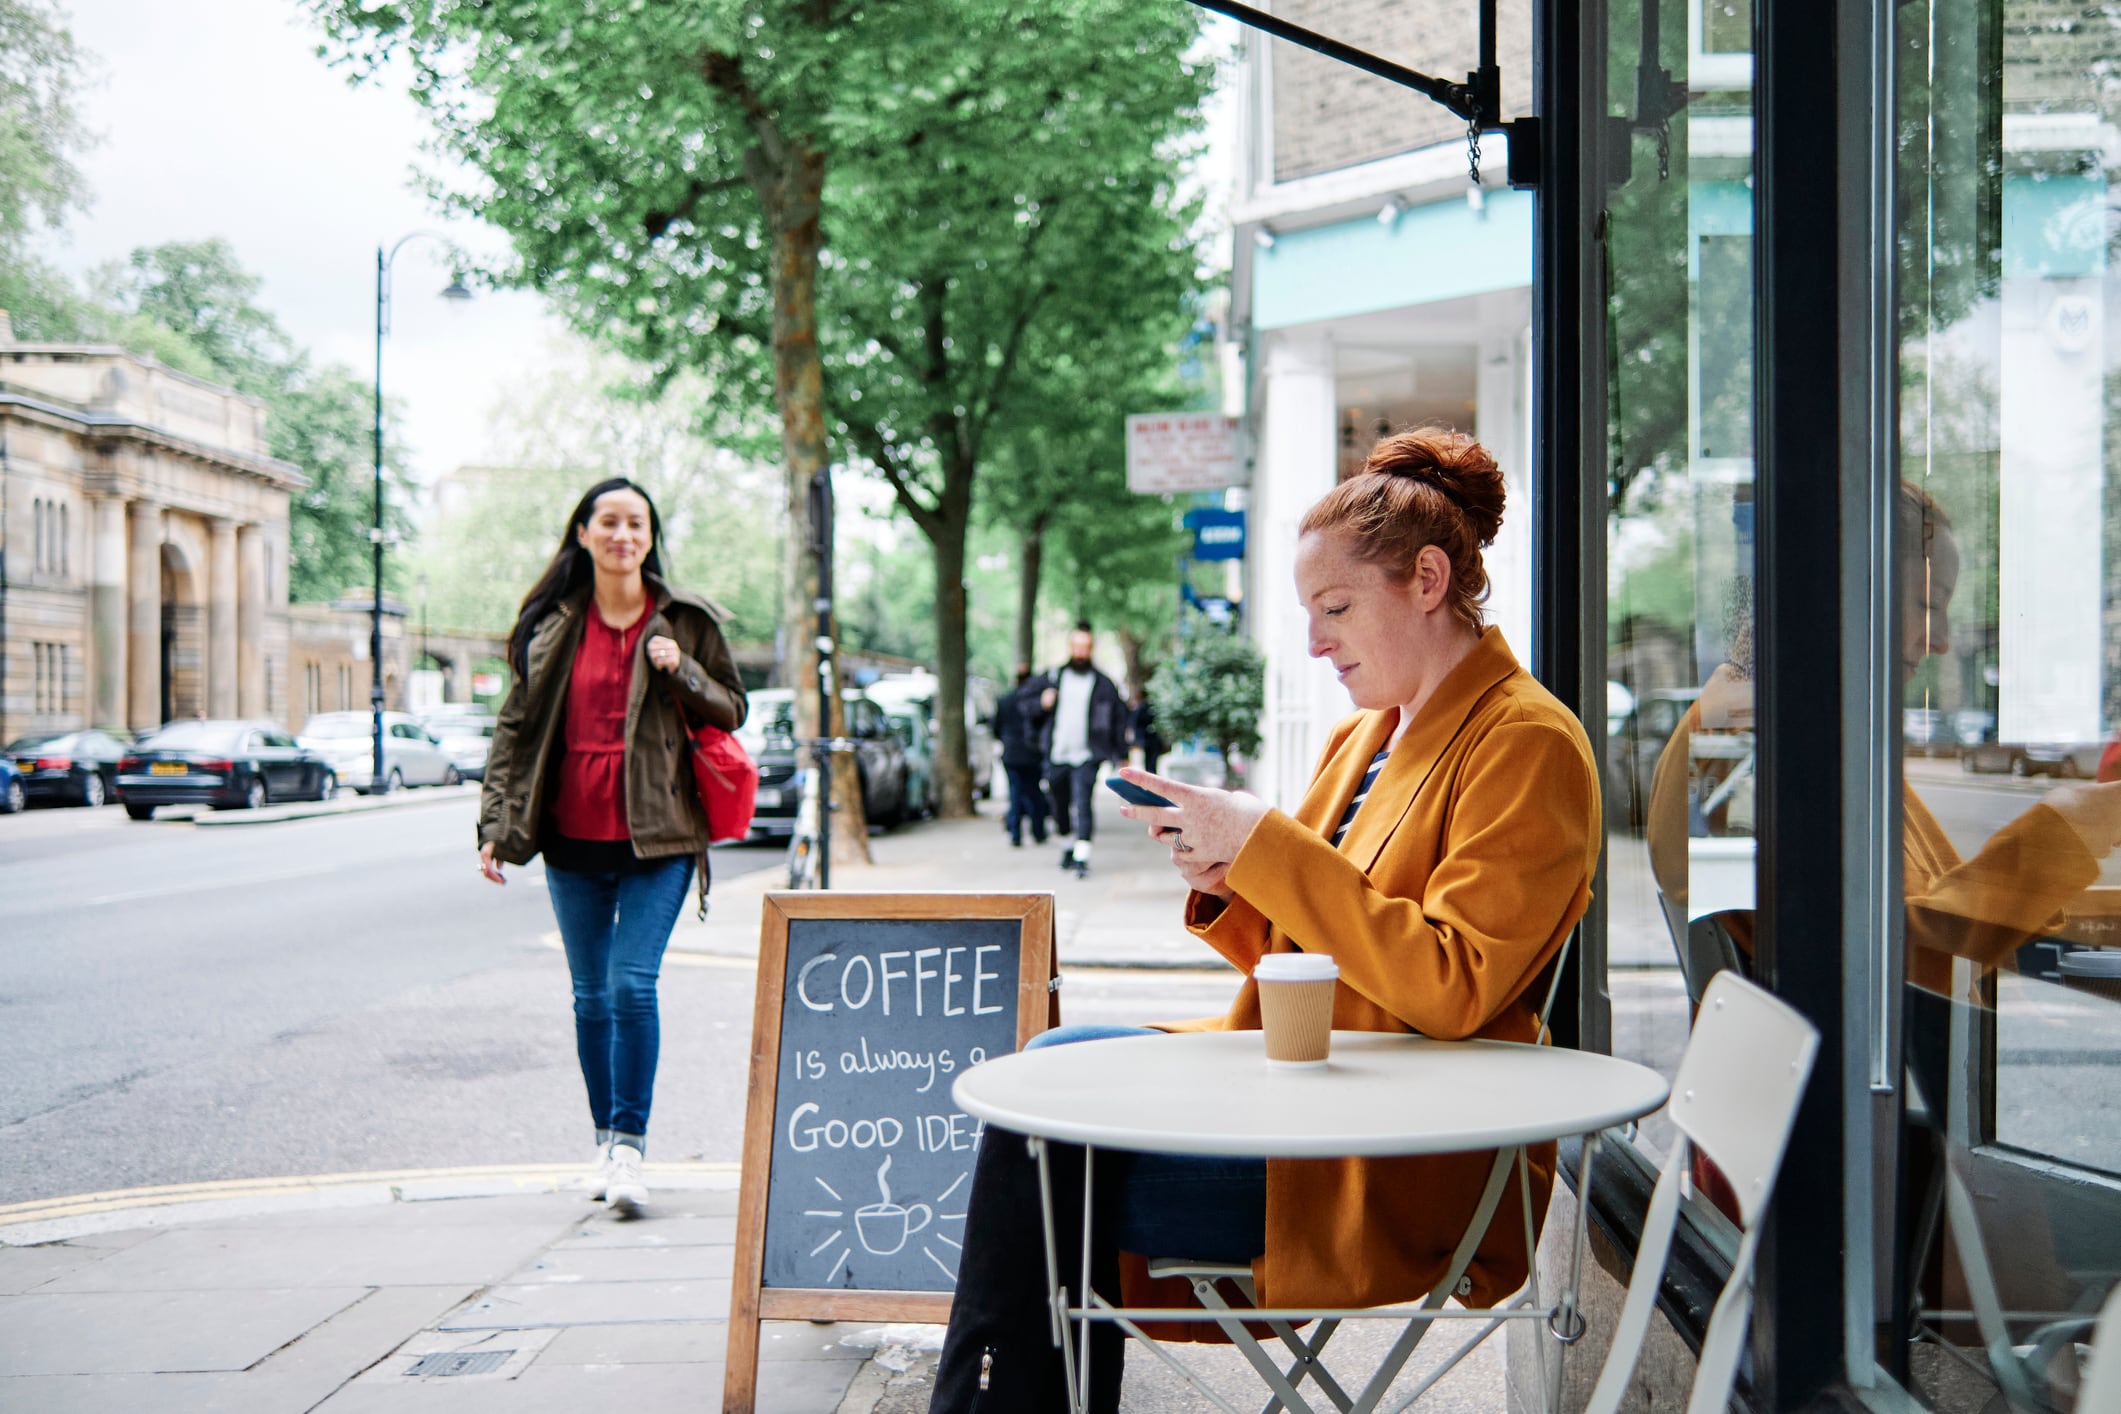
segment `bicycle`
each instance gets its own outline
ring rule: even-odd
[[[818,888],[818,871],[820,799],[818,766],[814,764],[801,769],[798,804],[787,856],[787,887],[792,890],[805,890]]]

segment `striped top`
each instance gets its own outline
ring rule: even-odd
[[[1390,755],[1390,745],[1376,752],[1349,804],[1344,811],[1332,836],[1332,843],[1336,848],[1340,845],[1363,803],[1373,786]]]

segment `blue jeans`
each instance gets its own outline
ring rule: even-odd
[[[546,877],[571,976],[578,1055],[595,1127],[640,1145],[645,1140],[659,1050],[657,987],[660,963],[672,929],[688,894],[694,862],[688,855],[658,861],[638,872],[585,873],[546,866]]]
[[[1119,1249],[1153,1257],[1181,1257],[1204,1261],[1247,1263],[1265,1252],[1266,1206],[1266,1160],[1255,1158],[1232,1158],[1105,1151],[1099,1155],[1100,1185],[1105,1181],[1104,1165],[1113,1164],[1118,1191],[1113,1238]],[[1032,1038],[1025,1050],[1099,1039],[1164,1034],[1144,1028],[1114,1025],[1076,1025],[1057,1028]]]

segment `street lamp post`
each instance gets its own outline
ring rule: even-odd
[[[391,293],[390,270],[398,253],[407,243],[420,238],[445,240],[435,232],[415,231],[402,237],[389,247],[378,246],[376,272],[375,365],[373,440],[373,514],[370,535],[372,550],[373,586],[371,612],[372,793],[381,794],[387,789],[383,724],[385,697],[382,635],[385,537],[384,512],[383,342],[388,331]],[[443,298],[460,301],[472,298],[459,276],[440,292]]]

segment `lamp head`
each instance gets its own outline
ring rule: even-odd
[[[440,293],[441,298],[455,302],[467,302],[473,298],[473,293],[463,281],[461,274],[453,274],[451,282]]]

